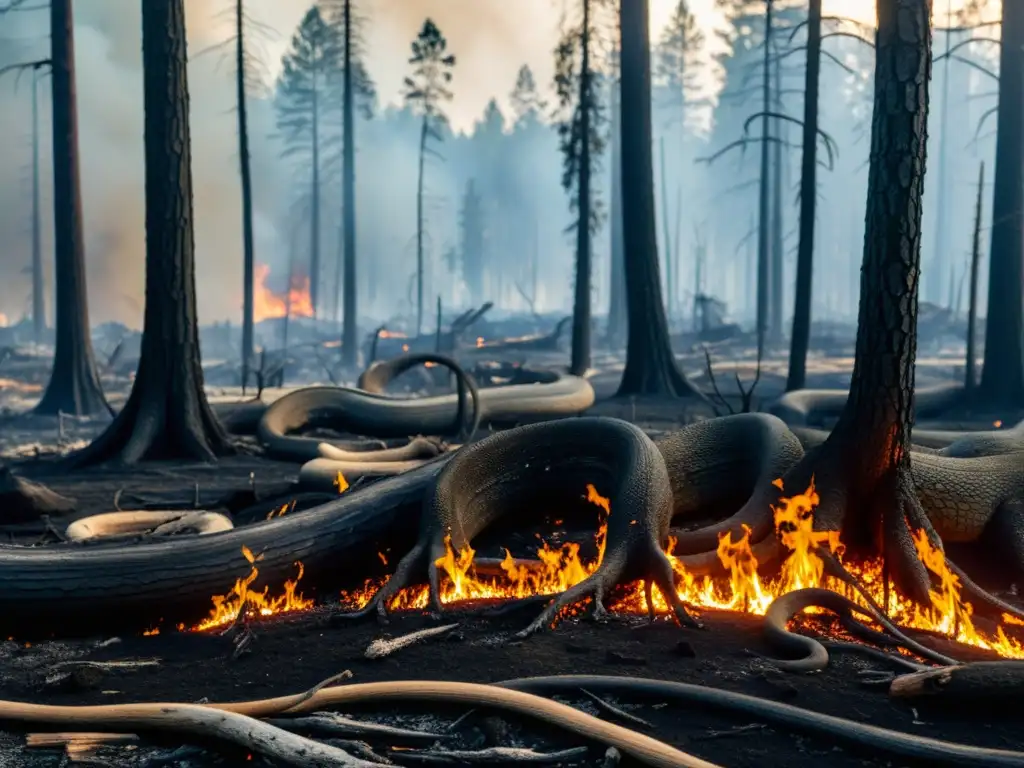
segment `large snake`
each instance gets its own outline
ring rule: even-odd
[[[289,435],[295,430],[323,426],[381,438],[447,434],[459,430],[465,418],[462,407],[463,394],[457,393],[417,398],[400,398],[384,394],[385,386],[402,372],[416,365],[428,363],[441,365],[454,372],[461,388],[467,389],[477,412],[475,420],[485,424],[510,425],[526,421],[580,414],[594,403],[594,391],[584,378],[552,373],[548,382],[488,388],[477,391],[472,381],[453,360],[443,355],[415,354],[373,364],[360,378],[359,388],[333,387],[310,387],[287,394],[270,405],[259,422],[258,435],[272,456],[292,460],[306,461],[322,457],[322,440]],[[422,443],[416,455],[377,452],[360,458],[370,461],[397,461],[429,457],[430,448]],[[349,453],[343,460],[357,459]]]

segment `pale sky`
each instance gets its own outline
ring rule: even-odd
[[[545,86],[551,81],[552,53],[556,41],[558,20],[565,0],[362,0],[360,7],[367,17],[366,42],[369,69],[384,102],[396,102],[407,67],[409,45],[426,16],[433,18],[448,39],[450,49],[458,59],[453,88],[456,97],[448,109],[451,120],[456,129],[468,129],[491,97],[505,98],[512,87],[519,67],[525,62],[532,66],[539,82]],[[276,39],[265,43],[268,63],[276,73],[281,56],[298,21],[309,6],[308,0],[248,0],[247,5],[251,16],[277,31]],[[193,50],[206,39],[220,40],[226,35],[230,19],[213,17],[219,10],[214,3],[207,19],[189,18]],[[824,0],[825,15],[841,15],[869,23],[874,23],[874,0]],[[719,24],[721,19],[715,8],[715,0],[691,0],[691,8],[705,30]],[[656,38],[671,14],[677,0],[651,0],[652,37]],[[938,10],[944,11],[941,0]]]

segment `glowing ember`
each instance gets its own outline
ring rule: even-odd
[[[13,379],[5,378],[0,378],[0,391],[8,390],[26,393],[36,393],[41,392],[43,388],[41,384],[22,382]],[[4,327],[1,323],[0,327]]]
[[[668,552],[678,577],[677,591],[683,603],[698,608],[741,611],[762,616],[777,596],[808,587],[825,587],[863,604],[861,597],[850,593],[845,584],[824,575],[824,565],[814,550],[825,547],[841,559],[844,551],[837,532],[813,531],[813,513],[819,501],[813,481],[805,493],[782,499],[779,506],[773,508],[776,531],[789,552],[775,581],[763,581],[757,572],[757,561],[750,547],[749,530],[735,543],[728,533],[719,539],[718,556],[728,572],[728,578],[694,577],[670,554],[675,543],[670,538]],[[592,485],[587,486],[587,500],[600,507],[597,537],[598,558],[591,563],[580,560],[578,544],[570,543],[555,549],[542,540],[536,561],[516,561],[507,550],[501,566],[505,577],[478,577],[473,568],[474,550],[469,546],[457,554],[446,539],[446,554],[435,563],[443,570],[440,601],[446,604],[464,600],[504,599],[561,593],[595,571],[604,553],[610,500],[600,496]],[[942,552],[933,549],[922,531],[913,536],[919,557],[940,585],[931,592],[931,607],[919,607],[890,589],[889,614],[901,626],[943,634],[965,644],[994,651],[1004,657],[1024,658],[1024,646],[997,627],[995,637],[983,634],[972,624],[972,607],[961,599],[959,579],[947,570]],[[881,561],[845,565],[860,578],[868,593],[880,604],[884,598]],[[631,584],[610,608],[620,613],[646,614],[643,582]],[[418,586],[403,589],[387,603],[390,610],[427,608],[428,587]],[[362,588],[340,595],[346,608],[361,608],[370,601],[382,582],[370,580]],[[656,588],[652,591],[657,611],[667,613],[669,608]],[[1024,624],[1005,615],[1004,624]]]
[[[341,471],[338,470],[336,477],[332,484],[337,489],[339,494],[344,493],[350,486],[348,482]]]
[[[379,338],[408,338],[407,334],[400,332],[383,329],[379,331]]]
[[[267,319],[284,317],[290,312],[290,316],[309,317],[314,316],[309,290],[310,282],[309,277],[291,276],[289,291],[284,295],[278,294],[265,285],[271,271],[268,265],[259,264],[255,266],[254,283],[254,323]]]
[[[250,589],[260,573],[255,565],[263,556],[256,556],[244,545],[241,549],[243,555],[252,567],[250,573],[243,579],[238,579],[232,589],[226,594],[212,597],[213,607],[208,617],[190,629],[181,623],[177,627],[178,631],[202,631],[231,624],[238,618],[239,613],[244,607],[247,618],[264,617],[311,609],[314,604],[314,600],[304,598],[302,594],[297,592],[297,586],[303,575],[303,566],[301,562],[295,562],[298,572],[294,580],[287,580],[284,585],[284,593],[275,597],[269,596],[269,587],[265,587],[262,592],[256,592]],[[160,634],[159,627],[144,632],[143,636],[154,636]]]

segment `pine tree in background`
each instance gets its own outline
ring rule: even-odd
[[[417,37],[411,44],[412,55],[408,62],[413,66],[412,75],[405,78],[403,94],[406,104],[412,107],[421,118],[417,196],[416,275],[416,335],[422,333],[424,308],[424,178],[425,162],[431,139],[440,142],[443,138],[438,128],[448,122],[441,105],[452,99],[453,95],[448,86],[451,82],[456,59],[447,50],[447,40],[432,20],[427,18]]]
[[[515,85],[510,95],[510,101],[512,106],[514,123],[518,125],[530,120],[537,120],[547,107],[546,101],[542,99],[538,91],[536,81],[532,69],[525,63],[518,72]]]
[[[591,319],[592,236],[603,220],[601,202],[594,194],[592,179],[606,144],[607,116],[599,95],[596,73],[597,49],[602,33],[599,23],[599,13],[610,5],[603,0],[581,0],[579,23],[565,27],[555,51],[555,88],[558,99],[557,126],[563,158],[563,186],[570,197],[570,208],[576,215],[576,266],[572,332],[570,373],[581,376],[590,367]]]
[[[277,86],[276,108],[278,129],[285,144],[284,157],[300,157],[307,162],[300,171],[310,189],[310,298],[313,311],[317,312],[319,306],[321,273],[321,204],[323,121],[330,108],[336,104],[336,97],[331,88],[338,80],[343,44],[339,37],[337,27],[327,23],[319,7],[313,6],[304,16],[292,38],[290,46],[282,61],[282,71]]]

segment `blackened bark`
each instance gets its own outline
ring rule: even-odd
[[[770,61],[772,22],[772,0],[765,0],[765,22],[762,95],[762,133],[760,163],[758,223],[757,297],[756,326],[758,358],[763,358],[769,321],[770,301],[770,212],[769,208],[770,196],[769,192],[770,170],[770,127],[771,123],[768,113],[771,108],[771,78]]]
[[[91,341],[87,299],[79,160],[72,0],[53,0],[50,4],[52,88],[52,110],[55,248],[55,311],[56,343],[51,379],[34,413],[54,415],[60,412],[77,415],[91,415],[110,410],[100,387]]]
[[[320,183],[319,134],[319,93],[315,72],[313,76],[311,122],[312,175],[311,179],[310,268],[310,302],[314,317],[319,316],[319,291],[321,275],[321,254],[320,195],[321,187]]]
[[[228,438],[209,406],[203,388],[196,308],[191,164],[184,0],[146,0],[142,5],[146,187],[146,299],[144,325],[139,366],[129,400],[108,429],[73,459],[79,464],[118,459],[126,464],[155,459],[189,459],[210,460],[231,450]]]
[[[357,325],[356,252],[355,180],[354,127],[354,99],[352,69],[352,25],[351,0],[345,0],[344,11],[343,128],[343,226],[344,260],[342,359],[344,366],[353,367],[357,364]]]
[[[972,247],[969,287],[965,371],[965,391],[969,398],[973,396],[973,392],[976,385],[976,355],[977,286],[980,261],[980,237],[983,202],[984,174],[984,163],[980,164]]]
[[[622,185],[628,337],[625,368],[618,395],[699,395],[677,366],[671,346],[661,293],[655,219],[651,109],[651,73],[648,0],[634,0],[620,3],[621,55],[621,79]]]
[[[772,177],[771,256],[769,337],[773,346],[781,345],[783,341],[784,308],[784,223],[782,199],[783,195],[783,138],[782,121],[777,118],[773,120],[775,141],[772,150]],[[780,96],[781,88],[781,61],[776,57],[773,67],[775,109],[781,113],[782,107]]]
[[[245,82],[244,11],[243,0],[236,0],[236,80],[237,124],[239,143],[240,175],[242,203],[243,255],[243,278],[242,379],[243,394],[248,382],[248,375],[253,358],[254,340],[254,252],[252,192]]]
[[[670,325],[673,314],[674,298],[676,286],[674,279],[674,272],[672,266],[672,252],[673,248],[670,233],[668,210],[668,196],[664,144],[663,136],[659,141],[659,171],[661,191],[661,200],[663,240],[665,251],[665,256],[664,260],[666,272],[666,318]]]
[[[571,358],[569,372],[574,375],[583,375],[590,366],[591,338],[591,167],[592,158],[590,149],[592,80],[590,68],[590,49],[591,45],[590,12],[591,0],[583,0],[583,19],[581,37],[581,67],[579,81],[578,107],[580,115],[579,131],[580,139],[577,192],[578,214],[576,248],[576,266],[571,346]]]
[[[845,449],[844,467],[854,480],[849,485],[859,493],[871,493],[883,477],[896,468],[908,466],[916,349],[921,237],[921,200],[925,173],[930,55],[930,0],[879,0],[874,103],[864,251],[854,367],[849,400],[828,441]]]
[[[622,176],[620,110],[620,84],[617,80],[611,87],[611,167],[610,218],[610,300],[606,344],[618,349],[625,341],[627,331],[626,314],[624,246],[622,212]]]
[[[809,346],[817,186],[816,179],[817,157],[819,82],[821,51],[821,30],[822,0],[810,0],[807,30],[804,111],[803,115],[799,238],[796,271],[794,313],[791,331],[789,365],[786,390],[791,391],[804,388],[806,381],[806,360]]]
[[[984,358],[978,397],[989,406],[1018,406],[1024,404],[1024,314],[1021,286],[1024,275],[1024,2],[1004,2],[1002,12],[997,130],[987,314]]]
[[[416,334],[417,338],[422,334],[424,307],[424,183],[425,161],[427,142],[429,134],[428,115],[424,115],[421,129],[419,153],[419,159],[417,193],[417,225],[416,266],[417,311]]]
[[[32,253],[32,306],[34,341],[38,344],[42,342],[46,327],[44,279],[41,239],[40,143],[40,132],[38,108],[38,92],[39,70],[35,68],[33,72],[32,91]]]

